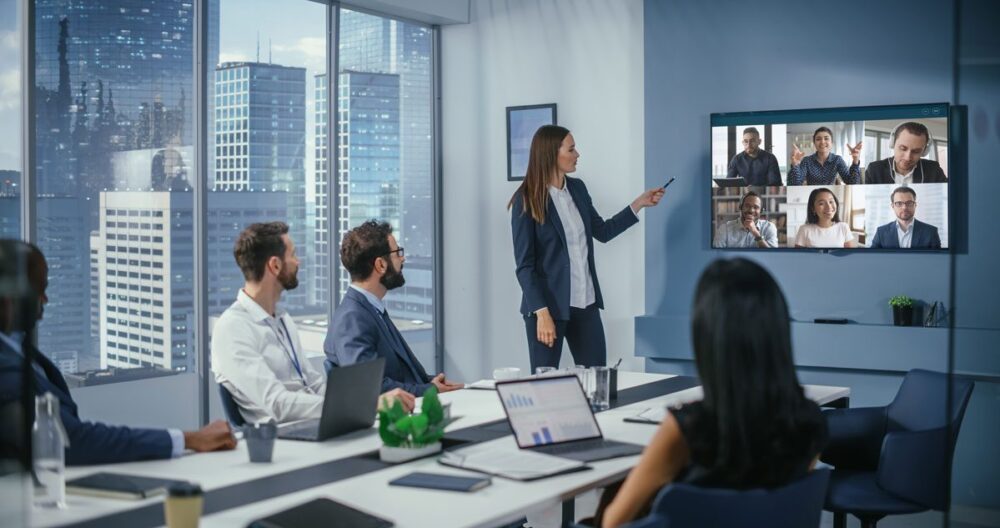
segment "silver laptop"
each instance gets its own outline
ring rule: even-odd
[[[590,462],[639,454],[644,450],[641,445],[604,439],[601,431],[578,378],[573,374],[562,376],[520,379],[496,383],[496,387],[516,441],[520,448],[585,462]]]
[[[372,361],[332,368],[328,374],[325,396],[321,418],[301,421],[279,427],[278,438],[311,441],[321,441],[355,431],[370,428],[374,423],[384,370],[385,358],[378,358]]]

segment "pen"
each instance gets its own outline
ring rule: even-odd
[[[674,177],[673,176],[670,180],[665,183],[662,187],[664,189],[672,183],[676,178]]]
[[[622,358],[619,358],[619,359],[616,363],[612,368],[613,369],[617,369],[621,363],[622,362]]]

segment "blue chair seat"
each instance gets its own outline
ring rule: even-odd
[[[830,511],[835,511],[868,514],[887,515],[916,513],[927,510],[927,508],[899,498],[885,491],[877,485],[875,473],[866,471],[837,470],[832,472],[827,492],[826,509]]]

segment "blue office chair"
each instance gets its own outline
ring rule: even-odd
[[[696,486],[689,484],[670,484],[660,491],[653,504],[651,514],[628,524],[627,528],[677,528],[700,527],[733,528],[757,528],[763,526],[774,528],[802,528],[819,526],[823,504],[830,473],[826,468],[812,471],[806,476],[780,488],[767,489],[736,490]]]
[[[231,394],[221,383],[218,387],[222,403],[222,406],[227,419],[233,427],[243,427],[246,423],[242,416],[238,405],[233,398]]]
[[[830,441],[822,456],[823,461],[834,466],[824,509],[834,513],[834,528],[845,528],[848,513],[860,518],[862,528],[873,528],[879,520],[887,515],[916,513],[928,510],[944,510],[948,508],[951,477],[950,468],[959,429],[974,386],[971,380],[952,377],[950,403],[948,396],[948,374],[916,369],[907,373],[894,400],[886,407],[842,409],[826,411]]]

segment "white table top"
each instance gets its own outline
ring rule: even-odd
[[[448,527],[493,525],[522,517],[527,509],[554,505],[581,492],[621,478],[639,457],[627,457],[592,464],[592,470],[526,483],[494,478],[492,485],[474,493],[459,495],[449,492],[385,486],[389,480],[413,471],[468,474],[462,470],[441,466],[432,458],[415,461],[207,516],[202,519],[202,526],[244,526],[254,519],[321,496],[329,497],[352,506],[393,520],[399,526],[433,526]],[[250,464],[244,441],[234,451],[186,455],[179,459],[67,468],[66,480],[100,471],[110,471],[154,477],[196,481],[206,492],[232,485],[377,450],[381,443],[374,428],[323,442],[276,441],[272,464]],[[597,418],[606,437],[646,444],[656,429],[651,425],[625,423],[622,419],[646,408],[694,401],[701,397],[700,388],[693,388],[600,413]],[[31,526],[54,526],[91,519],[161,502],[162,496],[138,502],[68,495],[66,510],[33,510]],[[452,402],[452,415],[461,416],[448,430],[461,429],[501,419],[505,416],[494,391],[463,390],[441,395],[442,402]],[[822,404],[850,395],[849,388],[806,385],[807,396]],[[669,375],[620,372],[619,390],[674,377]],[[517,449],[511,436],[491,441],[505,449]],[[420,519],[415,525],[406,519]]]

